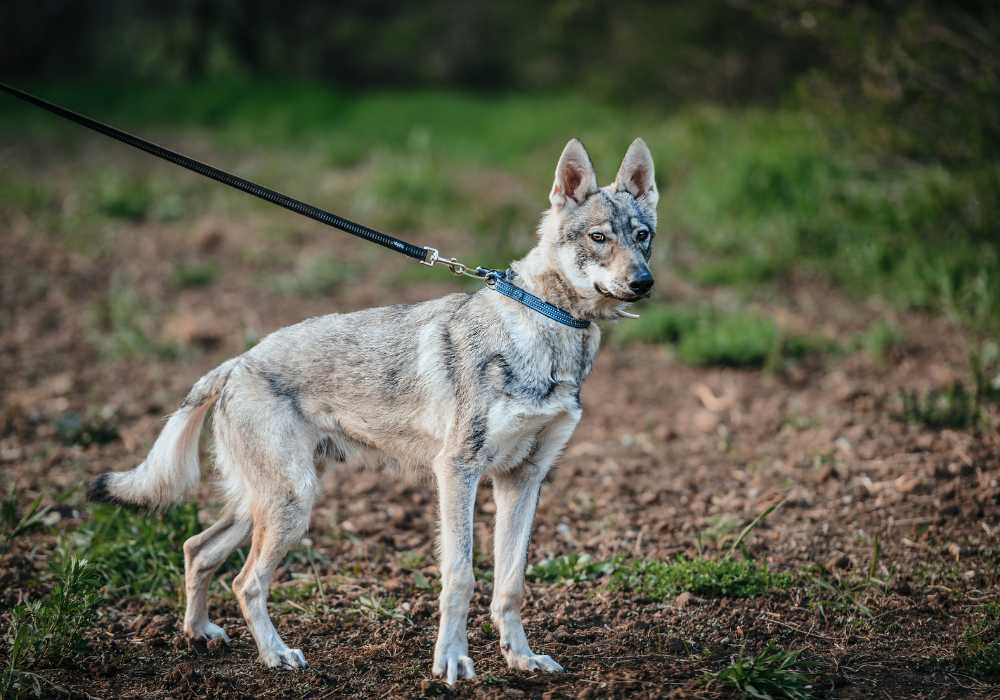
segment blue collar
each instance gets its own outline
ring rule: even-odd
[[[580,329],[588,328],[592,322],[588,320],[578,319],[565,310],[547,302],[512,283],[513,271],[509,269],[501,271],[481,268],[477,268],[477,273],[481,272],[485,273],[485,282],[487,286],[502,294],[553,320],[570,327]]]

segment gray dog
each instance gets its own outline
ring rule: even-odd
[[[90,486],[91,499],[159,508],[186,497],[199,484],[198,438],[207,412],[214,406],[215,461],[227,504],[219,521],[184,543],[187,604],[183,631],[194,640],[229,639],[223,629],[208,620],[207,593],[213,574],[231,552],[250,538],[251,552],[232,586],[265,666],[292,669],[307,667],[302,652],[285,645],[267,613],[267,599],[273,571],[306,530],[318,488],[317,469],[327,463],[357,459],[433,471],[439,494],[442,592],[433,673],[452,683],[475,675],[468,653],[467,616],[473,589],[473,514],[477,484],[485,476],[492,478],[496,509],[492,618],[500,635],[500,649],[510,668],[559,672],[559,663],[531,650],[521,620],[526,554],[541,483],[581,418],[580,390],[598,351],[601,330],[593,323],[583,329],[564,325],[486,287],[474,294],[454,294],[430,301],[313,318],[275,332],[246,353],[224,363],[201,378],[166,424],[143,464],[127,472],[102,474]],[[613,184],[600,189],[586,148],[573,138],[558,161],[549,209],[542,218],[536,247],[512,266],[511,282],[584,321],[629,316],[623,307],[648,295],[654,282],[648,266],[656,223],[657,192],[651,153],[640,138],[629,147]]]

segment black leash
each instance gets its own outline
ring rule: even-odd
[[[71,121],[179,166],[322,223],[424,262],[428,261],[431,249],[418,246],[357,223],[234,175],[138,137],[0,82],[0,89],[24,101]]]
[[[486,284],[500,293],[519,302],[545,316],[570,327],[585,328],[590,325],[589,321],[577,319],[567,312],[512,284],[510,271],[499,271],[481,267],[471,268],[453,258],[447,259],[441,258],[437,250],[430,247],[418,246],[311,205],[171,150],[35,96],[0,82],[0,90],[42,109],[174,164],[314,220],[415,259],[426,265],[445,264],[455,275],[463,275],[483,280]]]

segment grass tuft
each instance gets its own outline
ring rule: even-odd
[[[15,484],[11,483],[8,489],[8,494],[0,503],[0,542],[5,545],[17,537],[41,525],[49,510],[48,507],[41,506],[42,496],[37,497],[24,512],[19,506]]]
[[[915,390],[901,391],[900,398],[902,409],[898,417],[905,422],[919,423],[933,429],[949,428],[958,429],[973,427],[979,423],[981,415],[977,394],[967,390],[962,382],[955,382],[947,390],[933,389],[923,394]]]
[[[178,263],[174,268],[172,275],[172,281],[175,286],[182,289],[201,288],[208,287],[215,283],[221,272],[219,266],[210,260],[205,262]]]
[[[900,329],[894,324],[883,319],[871,325],[857,340],[857,344],[873,363],[880,366],[884,365],[894,351],[901,347],[904,341],[904,337]]]
[[[716,684],[735,690],[741,697],[759,700],[806,700],[813,696],[811,679],[807,672],[801,670],[800,651],[789,651],[783,650],[769,643],[761,652],[755,655],[740,655],[733,657],[729,665],[717,672],[707,675],[709,684]]]
[[[728,557],[717,560],[704,558],[692,559],[682,556],[668,561],[628,558],[620,555],[604,561],[592,559],[589,555],[572,553],[544,560],[528,567],[526,574],[529,579],[546,583],[577,583],[606,577],[611,589],[632,591],[657,600],[664,600],[683,592],[709,597],[754,597],[787,587],[791,582],[791,576],[772,573],[767,566],[750,560],[738,560]]]
[[[150,314],[145,304],[133,287],[118,280],[112,282],[106,294],[93,305],[91,311],[91,337],[104,354],[114,359],[150,355],[168,359],[177,356],[176,347],[157,338],[150,329]]]
[[[615,339],[620,342],[666,343],[676,346],[678,356],[683,362],[695,366],[709,366],[759,368],[767,366],[776,359],[793,359],[822,354],[833,350],[835,345],[823,339],[782,334],[773,321],[748,311],[725,312],[710,308],[701,308],[676,305],[652,305],[643,310],[640,319],[624,321],[615,329]]]
[[[0,697],[16,697],[22,695],[41,695],[42,678],[29,670],[44,664],[62,664],[70,661],[86,648],[82,633],[94,620],[102,577],[96,568],[85,559],[69,557],[62,561],[54,588],[43,599],[21,603],[12,610],[8,636],[10,645],[8,662],[0,675]]]
[[[657,600],[663,600],[683,592],[689,592],[699,596],[744,598],[760,596],[777,589],[786,588],[791,582],[789,575],[772,573],[767,566],[753,561],[727,558],[717,560],[679,556],[671,561],[645,560],[632,560],[619,565],[611,576],[611,587],[637,592]]]
[[[956,663],[967,671],[981,675],[995,676],[1000,675],[1000,604],[993,602],[982,607],[983,617],[966,630],[956,654]]]
[[[107,590],[122,594],[156,597],[170,595],[175,592],[183,576],[183,542],[198,532],[197,509],[194,504],[187,504],[169,510],[160,515],[141,513],[107,505],[98,505],[93,508],[90,518],[69,535],[63,546],[64,552],[73,552],[90,560],[105,574]]]
[[[85,447],[94,444],[107,444],[119,439],[119,432],[112,417],[96,411],[89,411],[82,414],[74,411],[67,411],[58,417],[55,422],[56,434],[61,442],[66,445],[77,445]]]
[[[580,582],[599,578],[614,573],[617,567],[616,560],[597,561],[587,554],[569,553],[529,565],[526,572],[527,577],[533,580],[548,583]]]
[[[154,204],[154,194],[152,189],[145,181],[132,178],[122,174],[114,173],[100,179],[94,193],[94,205],[97,211],[107,217],[134,222],[145,220]]]

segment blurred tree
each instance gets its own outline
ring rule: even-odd
[[[532,4],[440,0],[412,3],[369,0],[270,2],[263,0],[108,0],[93,3],[41,0],[31,3],[10,3],[0,29],[0,64],[7,78],[188,80],[237,75],[328,81],[350,87],[433,85],[479,90],[546,89],[586,91],[621,103],[670,105],[694,101],[741,103],[782,100],[797,91],[824,111],[841,111],[866,128],[862,135],[874,147],[915,157],[967,162],[997,153],[1000,136],[1000,8],[995,2],[949,2],[886,0],[729,0],[711,3],[575,0],[553,0]],[[879,116],[877,128],[869,128],[865,114]]]

